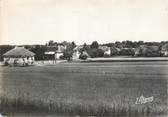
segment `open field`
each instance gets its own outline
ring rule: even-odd
[[[112,115],[117,116],[142,116],[167,115],[167,97],[168,65],[168,61],[156,62],[128,62],[84,63],[63,63],[54,65],[46,66],[18,67],[0,67],[0,94],[1,98],[0,109],[1,112],[9,114],[16,113],[36,113],[64,115],[79,115],[110,116]],[[137,98],[143,95],[145,97],[149,97],[153,96],[154,98],[153,102],[148,102],[144,104],[135,104]]]
[[[168,61],[168,57],[139,57],[131,56],[133,57],[129,56],[114,56],[116,57],[101,58],[90,58],[89,57],[88,62],[144,62],[159,61]]]

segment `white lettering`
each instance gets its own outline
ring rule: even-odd
[[[152,102],[154,99],[154,97],[153,96],[146,98],[142,95],[142,97],[141,95],[138,99],[137,97],[136,100],[135,104],[144,104],[148,102]]]

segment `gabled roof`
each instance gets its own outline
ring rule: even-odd
[[[111,50],[121,51],[121,49],[114,46],[113,47],[112,45]]]
[[[79,45],[77,46],[72,50],[77,51],[78,51],[83,48],[83,45]]]
[[[58,45],[58,48],[56,52],[59,53],[61,53],[65,51],[66,50],[66,46],[60,45]]]
[[[61,53],[65,51],[66,50],[66,46],[60,45],[56,46],[47,46],[46,49],[45,54],[48,53],[46,54],[51,53],[52,54],[57,53]]]
[[[142,45],[138,48],[145,49],[147,49],[153,51],[158,51],[159,50],[159,46],[150,46]]]
[[[33,56],[36,54],[28,50],[23,47],[15,47],[14,49],[10,50],[4,54],[2,55],[5,57],[22,57]]]

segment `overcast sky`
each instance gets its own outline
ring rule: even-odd
[[[0,44],[44,44],[50,40],[53,40],[57,42],[68,41],[75,41],[77,44],[90,43],[96,39],[99,43],[104,43],[127,40],[137,41],[141,40],[146,41],[164,41],[168,40],[168,0],[0,0]]]

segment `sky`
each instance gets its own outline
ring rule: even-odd
[[[99,43],[107,43],[111,42],[128,40],[135,41],[168,41],[168,0],[0,0],[0,44],[17,44],[15,45],[24,44],[46,44],[49,40],[53,40],[56,42],[68,41],[71,42],[73,41],[77,44],[90,43],[95,40]]]

